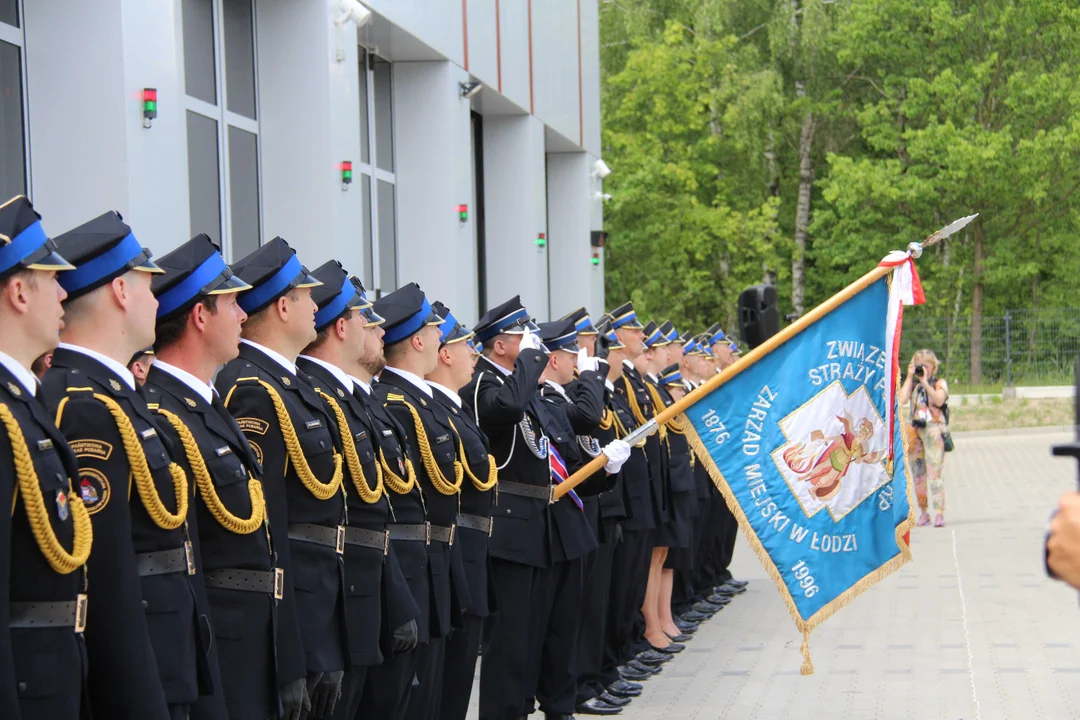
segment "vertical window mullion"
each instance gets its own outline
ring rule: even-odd
[[[218,102],[219,120],[218,125],[219,197],[221,224],[221,250],[227,262],[233,262],[232,253],[231,210],[229,200],[231,188],[229,174],[228,124],[225,111],[227,104],[225,72],[224,23],[224,13],[223,0],[213,0],[214,51],[216,56],[215,69],[216,96]]]
[[[369,203],[371,210],[371,222],[370,251],[369,258],[371,265],[371,277],[376,290],[376,296],[380,295],[383,286],[380,269],[380,253],[377,193],[377,183],[374,173],[376,166],[377,133],[375,127],[375,99],[373,61],[373,56],[369,54],[365,68],[367,83],[367,106],[369,141],[369,159],[373,171],[370,184]]]

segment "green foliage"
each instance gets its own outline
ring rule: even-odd
[[[817,123],[812,156],[814,187],[806,276],[807,306],[817,304],[866,271],[889,250],[902,248],[959,216],[979,211],[981,223],[926,254],[919,264],[929,303],[917,313],[948,318],[971,315],[976,283],[982,285],[985,314],[1001,316],[1006,308],[1075,306],[1080,283],[1080,254],[1075,251],[1080,202],[1080,8],[1062,0],[922,0],[620,0],[601,4],[603,156],[615,171],[604,183],[613,198],[604,209],[610,233],[607,290],[610,305],[632,298],[643,313],[701,327],[717,319],[729,323],[738,292],[773,272],[783,300],[790,297],[792,240],[799,169],[797,153],[802,119],[811,112]],[[980,232],[982,265],[975,265],[975,235]]]

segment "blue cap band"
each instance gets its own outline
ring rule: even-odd
[[[5,272],[19,263],[48,242],[48,238],[39,221],[35,221],[12,239],[7,245],[0,247],[0,273]]]
[[[665,338],[671,343],[682,342],[682,341],[677,330],[673,328]]]
[[[74,270],[62,273],[58,278],[61,285],[68,293],[76,292],[102,279],[123,269],[133,260],[145,251],[133,233],[129,234],[112,248],[95,258],[79,266]]]
[[[662,385],[666,385],[681,381],[682,377],[681,372],[677,371],[665,376],[661,376],[660,380]]]
[[[317,311],[315,315],[315,325],[316,329],[320,329],[324,326],[333,321],[344,311],[348,304],[357,294],[354,287],[347,277],[343,281],[342,287],[338,295],[328,304],[323,308]]]
[[[637,317],[636,312],[631,312],[626,315],[618,319],[612,321],[612,328],[616,329],[620,328],[629,323],[636,321]]]
[[[726,336],[722,330],[720,330],[711,337],[709,341],[710,347],[714,345],[725,339]]]
[[[694,352],[698,348],[696,340],[691,340],[685,344],[683,350],[684,355]]]
[[[454,330],[458,323],[455,317],[448,311],[446,316],[440,326],[440,342],[445,343],[447,338]]]
[[[520,308],[507,316],[497,321],[496,323],[476,334],[478,341],[481,343],[499,334],[505,329],[528,318],[528,311],[524,308]]]
[[[211,255],[186,278],[175,286],[158,297],[158,304],[157,318],[161,318],[173,312],[197,296],[203,288],[228,268],[221,255],[216,252]]]
[[[238,303],[245,312],[250,314],[271,301],[286,291],[293,280],[303,272],[303,267],[295,253],[281,268],[260,285],[240,296]]]
[[[404,322],[397,326],[386,331],[383,338],[385,345],[389,345],[405,339],[421,329],[424,325],[426,320],[432,313],[432,307],[425,296],[420,310]]]

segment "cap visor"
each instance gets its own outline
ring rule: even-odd
[[[212,288],[206,292],[211,295],[216,295],[247,291],[252,287],[236,275],[231,275],[228,277],[221,276],[211,283]]]
[[[563,346],[557,349],[575,354],[576,354],[581,350],[580,346],[576,341],[574,342]]]
[[[376,326],[385,323],[385,318],[379,315],[372,309],[370,304],[365,307],[360,307],[361,315],[365,318],[367,326]]]
[[[165,274],[165,271],[154,263],[149,256],[138,258],[138,262],[131,269],[152,274]]]
[[[430,325],[441,326],[444,321],[433,309],[424,322],[424,325]]]
[[[309,288],[322,286],[323,283],[309,274],[305,270],[298,275],[291,284],[291,288]]]
[[[55,252],[51,252],[27,265],[27,269],[50,271],[60,271],[73,270],[76,268]]]

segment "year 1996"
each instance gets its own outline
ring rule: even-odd
[[[802,589],[803,593],[806,598],[812,598],[819,590],[814,579],[804,561],[800,561],[791,568],[795,578]]]

